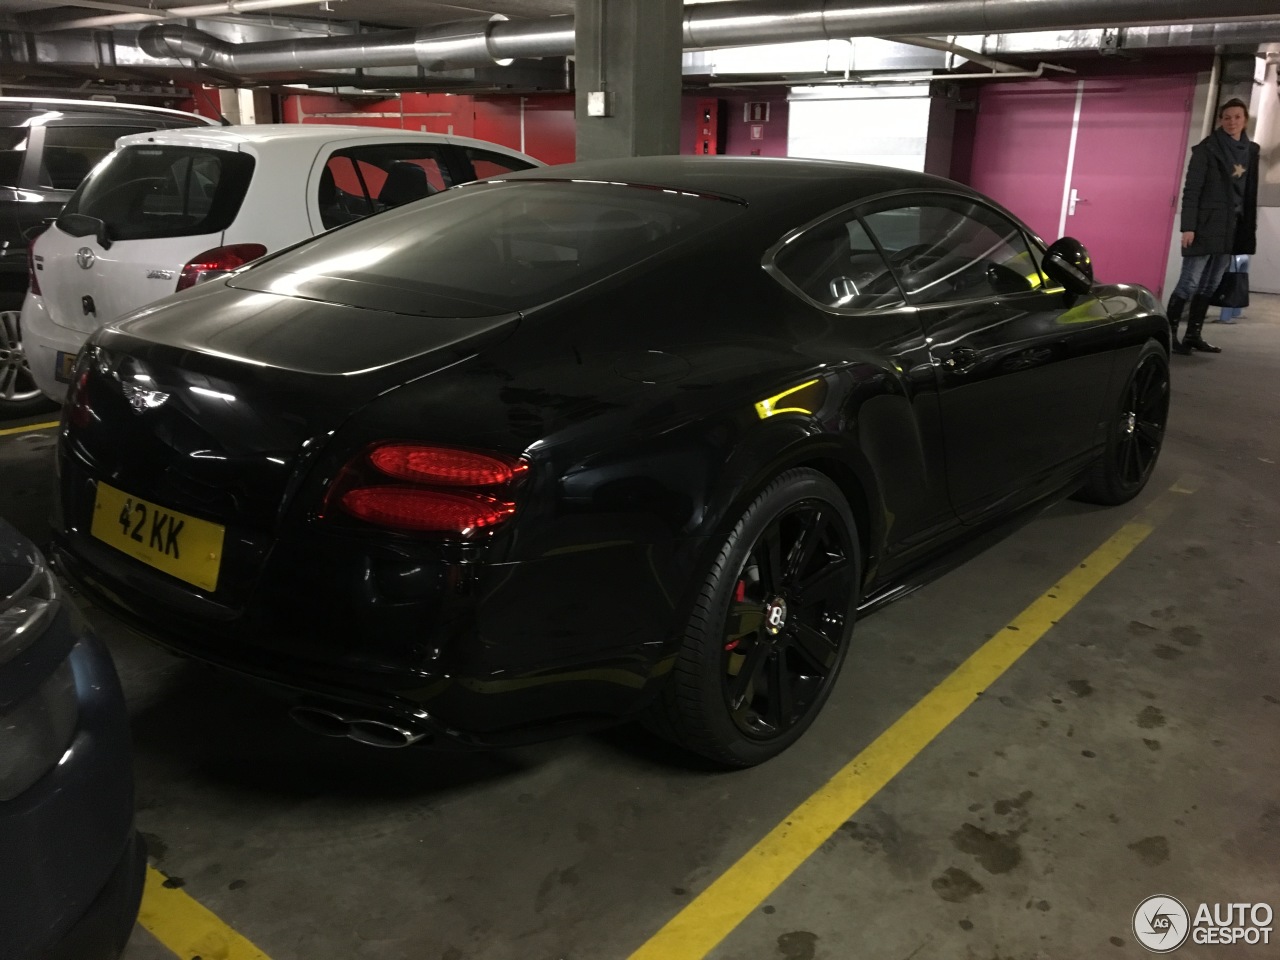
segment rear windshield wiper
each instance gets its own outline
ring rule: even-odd
[[[109,249],[112,244],[107,224],[102,219],[76,213],[62,215],[57,222],[58,227],[72,236],[80,237],[93,235],[102,249]]]

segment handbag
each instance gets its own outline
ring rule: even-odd
[[[1228,271],[1224,273],[1219,285],[1210,299],[1209,305],[1236,308],[1249,307],[1249,281],[1247,272]]]

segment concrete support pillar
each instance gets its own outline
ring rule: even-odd
[[[577,0],[575,20],[576,154],[578,160],[679,153],[683,0]]]

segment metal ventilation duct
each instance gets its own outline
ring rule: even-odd
[[[933,0],[882,0],[868,3],[833,0],[734,0],[690,6],[684,16],[684,49],[703,49],[755,44],[870,36],[975,35],[1097,27],[1157,25],[1181,22],[1257,21],[1275,12],[1260,13],[1258,0],[1216,0],[1211,9],[1201,0]],[[485,21],[463,21],[422,30],[235,44],[191,28],[174,25],[145,27],[139,34],[139,47],[156,58],[189,58],[230,74],[243,76],[293,71],[416,65],[430,71],[506,63],[513,59],[566,56],[574,52],[574,17],[553,17],[542,20],[512,21],[497,16]]]

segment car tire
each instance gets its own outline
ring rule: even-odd
[[[793,469],[778,476],[752,501],[723,540],[696,595],[668,681],[646,718],[651,729],[681,746],[727,767],[749,767],[777,755],[797,740],[810,725],[829,696],[847,652],[859,593],[861,563],[856,525],[845,497],[833,480],[813,469]]]
[[[1167,423],[1169,403],[1169,366],[1164,348],[1151,340],[1142,350],[1127,379],[1116,411],[1111,420],[1103,453],[1093,466],[1083,486],[1073,497],[1078,500],[1103,505],[1118,505],[1133,499],[1145,486],[1153,471],[1160,452]]]
[[[57,404],[45,397],[34,383],[22,346],[19,311],[0,311],[0,420],[15,419],[57,409]]]

